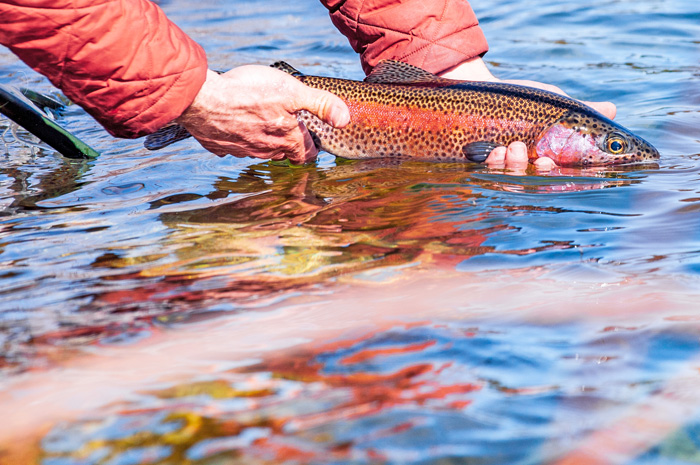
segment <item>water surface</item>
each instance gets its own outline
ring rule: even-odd
[[[3,463],[81,464],[360,463],[384,464],[697,463],[700,457],[698,368],[700,305],[700,81],[697,67],[700,7],[692,1],[609,1],[524,4],[508,0],[473,4],[491,46],[486,60],[498,77],[548,81],[580,99],[615,101],[619,122],[653,143],[663,155],[659,165],[613,170],[561,170],[547,175],[506,173],[472,165],[343,161],[323,153],[317,163],[299,167],[208,154],[191,140],[156,153],[143,150],[141,140],[114,140],[81,110],[72,105],[59,121],[102,153],[96,161],[74,162],[17,141],[4,119],[0,189],[0,409],[4,412],[0,435]],[[327,18],[326,9],[311,1],[286,2],[216,1],[203,5],[176,0],[160,2],[167,14],[206,49],[212,69],[285,60],[306,73],[362,79],[358,59]],[[2,49],[0,82],[56,94],[50,84]]]

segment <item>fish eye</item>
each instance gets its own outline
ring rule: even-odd
[[[616,135],[611,135],[606,141],[607,152],[615,155],[623,152],[626,148],[626,144],[624,139]]]

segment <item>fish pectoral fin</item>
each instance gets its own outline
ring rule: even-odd
[[[191,134],[182,126],[176,123],[170,123],[149,135],[147,135],[144,141],[144,147],[149,150],[158,150],[178,141],[191,137]]]
[[[305,76],[304,74],[297,70],[293,67],[287,63],[283,61],[279,61],[270,65],[270,67],[280,70],[289,74],[295,77]]]
[[[484,162],[493,149],[502,145],[494,142],[488,141],[476,141],[478,142],[473,142],[464,146],[462,150],[467,158],[468,159],[473,162],[480,163]]]
[[[446,80],[436,75],[415,66],[402,62],[394,60],[382,60],[377,64],[373,70],[364,80],[366,82],[380,84],[420,84],[441,82]]]

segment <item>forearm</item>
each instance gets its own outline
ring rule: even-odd
[[[407,0],[390,2],[375,0],[320,0],[328,8],[333,23],[348,39],[354,50],[360,53],[363,68],[367,74],[381,59],[395,59],[409,63],[437,74],[486,53],[488,46],[475,14],[466,0]]]
[[[205,81],[207,66],[204,50],[165,17],[164,13],[152,1],[142,0],[0,0],[0,43],[8,47],[32,68],[46,76],[72,100],[84,108],[114,135],[122,137],[137,137],[152,132],[178,116],[188,107]]]

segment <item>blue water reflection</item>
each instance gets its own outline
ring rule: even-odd
[[[194,463],[209,463],[207,459],[233,459],[251,463],[262,458],[278,463],[463,463],[470,460],[492,464],[524,464],[548,462],[565,452],[571,440],[585,435],[629,403],[646,398],[660,390],[666,377],[675,374],[700,347],[696,333],[638,328],[597,328],[586,325],[554,325],[549,327],[487,323],[477,320],[393,328],[352,341],[340,341],[313,350],[270,359],[219,378],[142,393],[138,401],[130,403],[103,419],[58,426],[42,441],[48,464],[64,456],[81,456],[99,444],[99,451],[118,463],[129,463],[131,456],[144,453],[145,443],[171,444],[170,453],[162,446],[155,464],[185,456]],[[648,453],[664,459],[681,454],[665,443]],[[695,427],[689,425],[683,434],[692,436]],[[647,463],[645,455],[636,463]]]
[[[0,409],[23,408],[11,421],[33,424],[21,437],[34,439],[26,447],[42,464],[301,463],[552,464],[590,443],[599,448],[610,424],[622,432],[611,443],[624,450],[606,463],[698,463],[697,371],[700,273],[700,158],[699,13],[696,1],[597,1],[589,4],[503,1],[473,4],[492,48],[485,58],[498,77],[548,81],[585,100],[613,100],[618,106],[617,120],[655,144],[663,154],[660,165],[617,170],[563,170],[555,175],[504,173],[470,165],[342,161],[323,153],[316,164],[299,167],[208,154],[191,139],[154,154],[143,149],[141,140],[114,140],[79,108],[69,106],[60,123],[103,153],[96,161],[68,162],[47,149],[29,148],[13,138],[6,120],[0,120],[0,315]],[[306,73],[362,79],[358,59],[317,2],[214,1],[203,4],[172,0],[160,2],[167,14],[206,49],[212,69],[285,60]],[[56,92],[44,79],[0,49],[1,83],[27,86],[46,93]],[[88,381],[105,373],[107,380],[84,395],[85,404],[66,401]],[[259,321],[249,334],[227,335],[223,329],[253,322]],[[171,357],[152,366],[144,361],[162,345]],[[103,368],[121,357],[132,361],[127,370]],[[44,419],[58,408],[74,408],[67,414]],[[197,344],[184,344],[194,330]],[[323,312],[305,315],[316,304]]]

